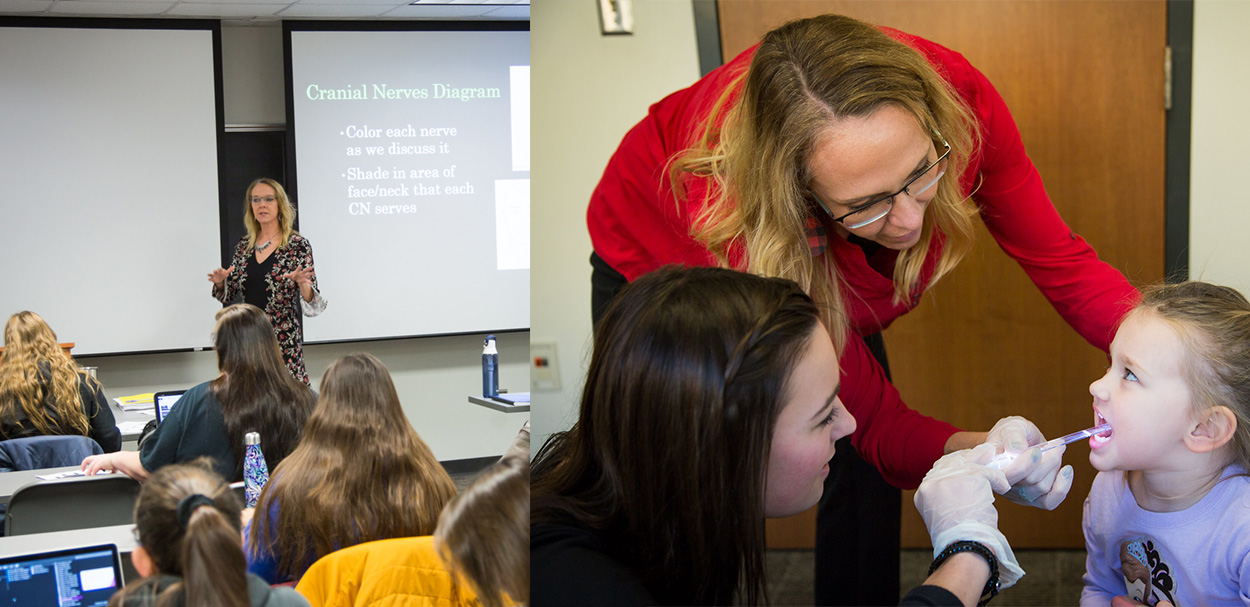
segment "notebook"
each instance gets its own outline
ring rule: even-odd
[[[0,558],[0,604],[30,607],[104,607],[110,598],[123,584],[121,563],[116,545],[106,544]]]
[[[155,393],[154,398],[156,420],[158,424],[166,417],[175,404],[187,390],[177,390],[175,391],[167,391]]]

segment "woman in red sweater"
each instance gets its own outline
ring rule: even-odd
[[[592,282],[595,317],[622,284],[665,264],[717,265],[796,281],[820,304],[841,358],[843,374],[867,379],[847,384],[844,399],[860,424],[851,441],[856,451],[894,487],[914,487],[922,473],[943,453],[963,447],[967,435],[936,422],[899,436],[893,421],[907,410],[889,383],[880,331],[917,305],[924,291],[954,268],[971,247],[974,217],[979,217],[1004,251],[1014,257],[1064,319],[1088,341],[1106,351],[1117,323],[1135,299],[1136,290],[1063,223],[1048,197],[1005,104],[988,80],[958,53],[921,38],[837,15],[794,21],[767,34],[762,42],[690,86],[654,104],[646,117],[625,136],[590,200],[588,224],[594,249]],[[897,567],[897,535],[898,497],[863,463],[841,462],[834,460],[818,521],[816,602],[823,604],[896,604]],[[848,524],[847,513],[833,514],[837,495],[853,494],[859,511],[884,514],[894,525]],[[866,586],[838,580],[880,579],[881,594],[846,595],[845,588]],[[1044,440],[1030,423],[1029,442]]]

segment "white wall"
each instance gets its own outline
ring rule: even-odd
[[[649,105],[699,78],[692,5],[689,0],[638,0],[633,3],[635,28],[632,36],[601,36],[597,9],[592,1],[533,0],[531,8],[532,113],[531,318],[532,340],[557,344],[561,391],[533,392],[533,452],[551,432],[568,428],[576,418],[577,404],[589,355],[590,319],[590,243],[585,220],[586,204],[610,156],[625,133],[644,116]]]
[[[1197,0],[1194,5],[1193,100],[1191,151],[1190,278],[1229,285],[1250,296],[1250,240],[1245,232],[1250,225],[1250,190],[1246,176],[1250,173],[1250,114],[1245,100],[1250,99],[1250,48],[1246,47],[1245,28],[1250,22],[1250,3],[1242,0]]]
[[[389,368],[409,420],[441,461],[496,456],[504,451],[528,417],[525,413],[503,413],[469,403],[466,396],[480,392],[482,336],[476,335],[305,346],[305,362],[315,389],[328,365],[338,357],[361,350],[378,356]],[[280,125],[285,123],[281,26],[275,27],[222,27],[224,92],[226,124],[257,124]],[[217,376],[214,352],[187,352],[181,353],[83,358],[79,363],[98,367],[98,376],[110,397],[170,389],[187,388]],[[500,386],[515,392],[528,390],[528,332],[498,335]],[[334,285],[322,285],[330,306],[324,314],[334,314]],[[187,320],[204,324],[206,334],[212,329],[212,318]],[[206,278],[203,297],[210,297]],[[316,323],[318,318],[308,318],[305,322]],[[59,336],[71,342],[73,336]]]

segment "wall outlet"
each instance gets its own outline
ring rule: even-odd
[[[560,391],[559,367],[555,342],[530,342],[530,365],[531,387],[532,391]]]

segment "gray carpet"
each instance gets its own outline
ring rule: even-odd
[[[1085,558],[1085,550],[1017,550],[1016,556],[1026,574],[1015,586],[1002,592],[991,604],[998,607],[1017,606],[1078,605]],[[779,606],[812,605],[814,594],[814,558],[811,550],[769,550],[766,561],[771,604]],[[925,580],[932,555],[929,550],[903,550],[901,554],[900,595]]]

